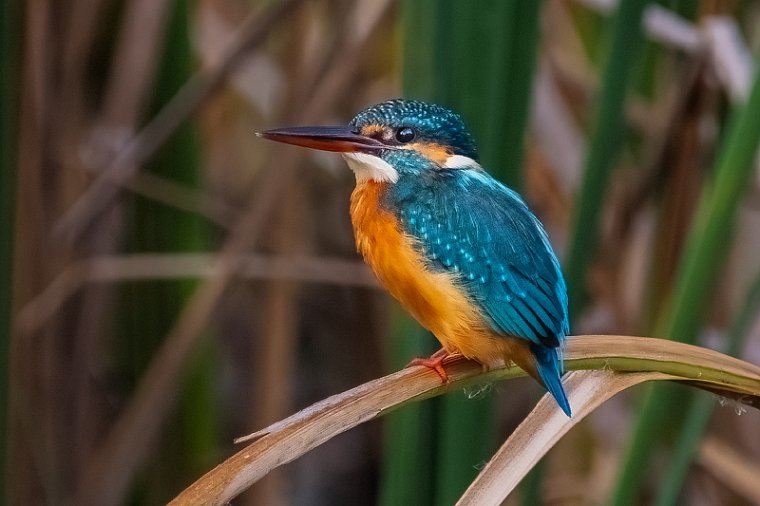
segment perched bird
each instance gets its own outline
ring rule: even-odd
[[[442,361],[457,352],[490,368],[512,361],[545,386],[568,417],[572,413],[561,382],[561,346],[569,329],[566,288],[558,262],[543,227],[518,194],[493,178],[479,164],[475,143],[459,115],[442,106],[418,101],[395,99],[365,109],[345,127],[298,127],[270,130],[258,134],[267,139],[322,150],[340,152],[356,176],[356,187],[352,194],[350,210],[358,249],[384,286],[443,346],[429,358],[412,361],[435,369],[445,382],[447,378]]]

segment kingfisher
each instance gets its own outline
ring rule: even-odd
[[[572,414],[562,383],[562,344],[569,330],[566,286],[557,260],[542,224],[517,193],[488,174],[479,163],[476,145],[460,116],[446,107],[416,100],[394,99],[370,107],[357,114],[347,126],[290,127],[259,132],[259,137],[303,147],[341,153],[357,180],[349,202],[357,249],[383,285],[420,324],[433,333],[443,347],[428,358],[411,361],[434,369],[446,383],[445,359],[458,353],[489,368],[514,363],[548,389],[567,417]]]

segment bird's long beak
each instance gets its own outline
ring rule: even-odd
[[[327,151],[338,152],[373,152],[385,147],[380,141],[354,132],[350,127],[340,127],[309,126],[305,127],[293,127],[269,130],[257,133],[258,136],[274,141]]]

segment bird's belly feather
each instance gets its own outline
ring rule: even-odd
[[[351,196],[351,217],[355,232],[357,248],[383,285],[412,315],[418,322],[432,332],[449,352],[458,352],[492,367],[512,359],[522,367],[531,367],[526,361],[532,362],[525,342],[519,338],[499,335],[489,326],[482,314],[459,285],[454,274],[429,270],[418,248],[414,248],[414,238],[404,233],[393,213],[382,208],[380,201],[386,184],[369,181],[358,185]]]

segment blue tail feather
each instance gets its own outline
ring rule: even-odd
[[[542,382],[546,388],[552,395],[560,407],[567,416],[571,416],[571,409],[561,381],[561,366],[559,362],[558,353],[556,348],[551,348],[534,344],[530,344],[530,349],[536,360],[537,372]]]

